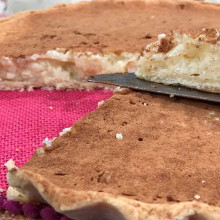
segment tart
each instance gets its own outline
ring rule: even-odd
[[[139,1],[131,0],[127,1],[121,0],[104,0],[100,1],[84,2],[67,5],[64,4],[45,10],[23,12],[13,16],[0,20],[0,90],[30,89],[40,87],[46,89],[76,89],[83,88],[90,89],[96,86],[86,83],[87,76],[97,74],[135,72],[137,68],[137,62],[146,45],[157,40],[159,34],[178,29],[185,30],[200,30],[205,27],[208,28],[216,28],[220,29],[220,4],[191,1],[153,0],[143,0]]]
[[[99,108],[74,124],[71,129],[67,129],[49,145],[38,149],[30,161],[19,169],[11,159],[7,164],[8,170],[7,178],[10,186],[7,192],[7,199],[27,203],[46,203],[50,205],[58,212],[73,219],[86,220],[99,220],[104,219],[113,220],[159,220],[163,219],[176,220],[220,220],[220,184],[219,180],[220,158],[219,146],[220,138],[220,108],[216,105],[192,101],[180,98],[176,99],[158,95],[123,90],[114,94],[113,97],[101,104]]]

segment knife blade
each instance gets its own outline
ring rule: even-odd
[[[91,76],[88,77],[87,81],[89,82],[106,84],[118,86],[131,89],[156,93],[181,97],[200,100],[213,102],[220,103],[220,94],[216,93],[213,93],[197,90],[185,87],[180,86],[166,85],[160,83],[156,83],[140,79],[137,78],[134,73],[130,73],[124,74],[117,73],[113,74],[103,74]]]

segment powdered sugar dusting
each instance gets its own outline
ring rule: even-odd
[[[45,143],[46,147],[50,147],[52,144],[53,140],[50,140],[46,137],[43,142],[44,145]]]
[[[9,172],[12,171],[16,170],[19,168],[15,165],[15,161],[14,161],[11,159],[5,163],[4,166],[6,166]]]
[[[116,139],[122,140],[123,138],[123,137],[122,133],[117,133],[116,135]]]
[[[58,134],[61,136],[70,131],[72,127],[68,127],[70,128],[64,128],[63,131],[62,131]]]
[[[160,42],[161,39],[166,37],[166,34],[163,33],[158,35],[158,39]]]
[[[104,100],[103,100],[99,102],[98,103],[98,108],[102,105],[104,104]]]
[[[197,194],[193,197],[198,200],[202,197],[201,196]]]

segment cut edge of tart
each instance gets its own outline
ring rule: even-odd
[[[138,60],[146,44],[152,43],[157,39],[157,35],[168,30],[183,29],[199,30],[204,27],[211,27],[220,28],[220,21],[218,15],[220,12],[219,4],[192,1],[150,0],[134,1],[107,0],[103,1],[82,2],[68,5],[59,5],[49,9],[24,12],[0,20],[0,90],[8,90],[41,88],[46,89],[92,89],[98,86],[86,83],[87,76],[97,74],[135,72],[137,67]]]
[[[0,90],[9,90],[26,89],[31,90],[35,88],[41,87],[48,90],[53,89],[61,90],[72,89],[91,89],[99,87],[97,84],[87,83],[86,80],[89,75],[112,73],[118,73],[135,72],[136,70],[137,61],[140,55],[136,53],[123,52],[119,54],[114,53],[102,54],[94,54],[91,52],[74,52],[70,50],[56,48],[58,49],[49,51],[45,54],[40,55],[36,54],[22,58],[4,57],[0,57],[0,76],[3,76],[0,80]]]
[[[183,31],[175,31],[168,35],[162,34],[158,36],[158,41],[147,45],[142,56],[140,58],[138,62],[138,67],[136,72],[136,76],[145,80],[170,85],[179,85],[200,90],[217,93],[220,93],[220,35],[217,29],[204,29],[201,32],[193,35]]]

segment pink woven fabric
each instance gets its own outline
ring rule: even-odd
[[[6,176],[6,170],[4,166],[4,163],[11,159],[15,160],[17,166],[20,166],[30,159],[36,148],[42,145],[42,141],[47,137],[50,139],[58,135],[64,128],[72,126],[75,121],[84,116],[89,112],[95,110],[99,101],[109,98],[113,92],[100,90],[87,92],[88,91],[50,91],[36,90],[32,92],[25,91],[23,92],[15,91],[11,92],[1,91],[0,94],[0,188],[7,189]]]

